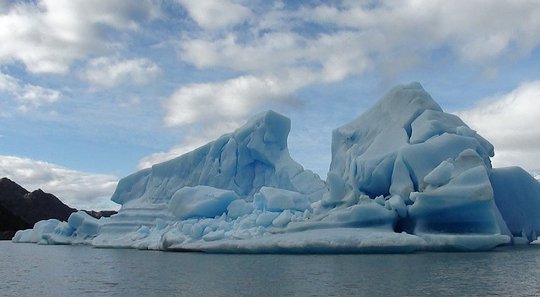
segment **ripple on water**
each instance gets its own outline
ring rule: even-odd
[[[10,242],[0,242],[0,290],[3,296],[171,296],[318,296],[540,296],[540,245],[514,248],[501,248],[491,252],[467,253],[421,253],[402,255],[222,255],[195,253],[172,253],[130,250],[98,249],[82,246],[42,246],[30,244],[14,244]]]

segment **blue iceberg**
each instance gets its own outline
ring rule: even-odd
[[[494,155],[494,147],[456,116],[444,112],[418,82],[393,88],[368,111],[353,121],[334,130],[332,137],[332,159],[326,182],[310,170],[306,170],[290,157],[287,146],[291,120],[271,110],[257,115],[241,128],[186,154],[133,174],[121,180],[111,199],[123,206],[116,216],[95,220],[77,211],[66,223],[53,220],[39,222],[33,230],[18,231],[13,242],[36,242],[42,244],[70,244],[81,243],[101,247],[232,253],[314,253],[411,252],[419,250],[437,250],[480,251],[506,244],[530,243],[535,240],[540,229],[540,183],[521,168],[493,169],[490,160]]]

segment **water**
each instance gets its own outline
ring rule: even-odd
[[[233,255],[156,252],[131,250],[97,249],[84,246],[42,246],[31,244],[15,244],[8,242],[0,242],[0,296],[206,296],[329,296],[540,296],[540,246],[513,248],[502,248],[488,253],[422,253],[403,255]]]

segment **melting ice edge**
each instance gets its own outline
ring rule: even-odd
[[[193,151],[125,177],[119,183],[111,199],[122,205],[117,215],[97,220],[82,212],[73,213],[65,223],[54,219],[37,222],[33,229],[18,231],[12,242],[33,242],[41,244],[85,244],[100,247],[233,253],[317,253],[410,252],[420,250],[448,250],[471,251],[488,250],[503,244],[530,243],[540,234],[540,183],[520,167],[492,168],[490,158],[494,156],[494,148],[488,141],[469,128],[459,117],[444,112],[418,82],[393,88],[369,110],[353,121],[332,131],[332,159],[326,182],[293,160],[288,153],[287,140],[290,129],[290,119],[271,111],[257,115],[241,128]]]

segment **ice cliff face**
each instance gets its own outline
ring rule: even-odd
[[[231,134],[224,135],[218,139],[184,155],[136,173],[121,180],[111,199],[120,204],[125,204],[130,201],[137,200],[155,203],[169,201],[177,190],[187,186],[191,187],[201,185],[222,189],[230,190],[241,196],[253,196],[261,187],[266,186],[295,191],[308,195],[312,201],[319,199],[325,186],[318,176],[308,170],[304,170],[302,166],[291,159],[287,146],[287,139],[290,128],[290,120],[275,112],[269,111],[255,117],[242,127]]]
[[[408,252],[416,250],[486,250],[502,244],[533,241],[540,230],[540,183],[519,168],[493,169],[489,158],[494,154],[493,146],[454,115],[444,113],[440,107],[418,83],[395,87],[372,108],[354,121],[335,130],[332,136],[332,161],[326,182],[291,159],[287,149],[287,138],[291,123],[287,118],[271,111],[258,115],[241,128],[187,154],[136,173],[121,180],[112,198],[123,206],[117,215],[95,222],[77,213],[66,223],[43,223],[32,230],[18,233],[13,241],[38,241],[48,243],[84,242],[95,246],[169,250],[194,250],[212,252],[284,252],[305,253],[338,252]]]

